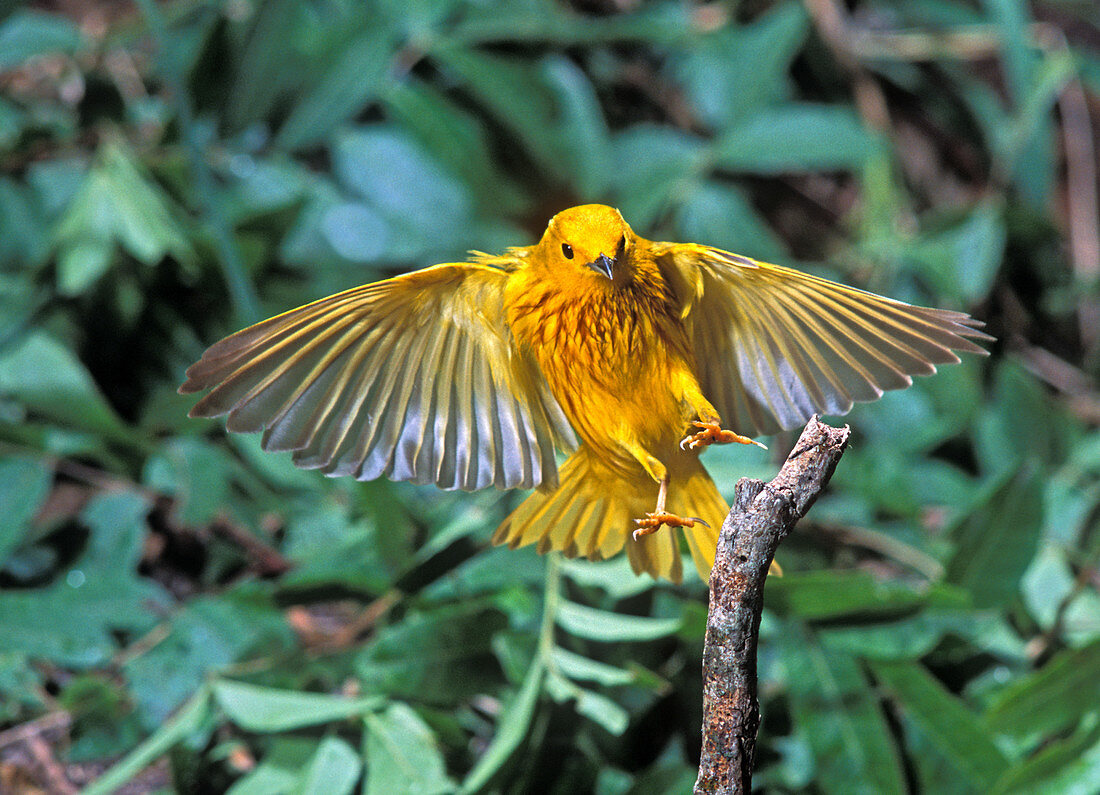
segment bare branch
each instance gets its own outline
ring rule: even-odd
[[[838,429],[822,424],[816,416],[811,419],[779,473],[770,483],[744,478],[737,483],[735,502],[723,525],[710,578],[710,603],[703,659],[704,694],[701,762],[694,793],[750,793],[756,737],[760,719],[757,692],[756,654],[765,579],[777,547],[814,502],[828,482],[848,443],[849,427]]]

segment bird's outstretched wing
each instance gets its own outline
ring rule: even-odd
[[[661,271],[672,287],[693,343],[701,389],[722,416],[724,424],[743,433],[767,434],[801,425],[814,413],[845,414],[856,401],[874,401],[887,390],[906,388],[914,376],[934,373],[938,364],[959,362],[955,351],[985,354],[971,339],[992,340],[978,329],[984,324],[963,313],[911,305],[792,270],[701,245],[656,243],[653,248]]]
[[[469,490],[489,486],[526,488],[557,485],[554,443],[567,449],[575,445],[572,430],[536,367],[516,350],[505,320],[503,298],[508,272],[476,263],[440,265],[340,293],[256,324],[212,345],[189,370],[181,394],[210,389],[189,414],[205,418],[228,414],[227,428],[241,432],[262,432],[265,450],[291,450],[296,465],[369,481],[380,476]]]

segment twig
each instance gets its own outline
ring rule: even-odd
[[[1085,286],[1094,287],[1100,275],[1100,199],[1097,188],[1096,152],[1087,96],[1078,77],[1065,84],[1058,101],[1064,142],[1063,146],[1066,163],[1066,204],[1070,261],[1077,277]],[[1100,338],[1097,328],[1100,323],[1100,306],[1090,291],[1080,298],[1078,316],[1080,334],[1087,353],[1086,360],[1094,354]]]
[[[766,485],[758,480],[743,478],[737,484],[734,506],[723,524],[710,581],[710,603],[703,658],[704,693],[701,761],[694,793],[748,793],[751,789],[751,775],[760,716],[757,700],[756,654],[765,579],[777,547],[822,492],[847,446],[849,427],[838,429],[823,424],[816,417],[812,417],[776,478]]]
[[[16,768],[52,793],[60,795],[73,795],[78,791],[67,776],[65,769],[55,756],[54,749],[62,742],[67,740],[67,735],[72,723],[72,716],[66,711],[58,710],[0,733],[0,761],[3,765]]]
[[[823,524],[815,526],[816,530],[832,535],[842,542],[878,553],[896,562],[915,570],[931,581],[939,581],[944,575],[944,566],[935,558],[907,544],[889,536],[861,527]]]
[[[851,25],[846,11],[837,0],[804,0],[805,5],[822,37],[831,49],[838,62],[853,77],[854,99],[861,117],[872,128],[885,133],[890,131],[889,107],[882,89],[866,70],[853,50],[851,43]]]
[[[54,795],[76,795],[77,789],[69,780],[62,765],[57,760],[50,745],[45,742],[41,735],[32,735],[26,742],[27,749],[34,762],[37,766],[44,783]]]
[[[211,525],[212,529],[238,546],[250,559],[260,576],[276,576],[284,573],[293,568],[293,564],[272,546],[246,529],[238,525],[223,514],[218,517]]]
[[[68,712],[59,710],[55,712],[51,712],[38,718],[13,727],[0,733],[0,751],[12,745],[24,743],[33,736],[51,735],[67,732],[72,723],[72,717]]]

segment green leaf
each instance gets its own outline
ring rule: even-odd
[[[511,550],[506,547],[494,547],[480,552],[452,571],[448,577],[439,579],[425,590],[424,595],[434,600],[453,600],[485,595],[506,593],[520,585],[527,584],[534,586],[542,582],[541,564],[537,564],[533,558],[534,551]],[[467,518],[478,521],[476,532],[483,533],[485,529],[484,516],[475,513]],[[454,526],[461,527],[467,517],[460,517]]]
[[[601,610],[578,604],[564,599],[560,604],[556,617],[557,624],[564,630],[578,637],[605,642],[652,640],[674,634],[679,630],[682,623],[679,618],[653,618],[628,615]]]
[[[912,769],[915,783],[910,792],[927,792],[939,795],[976,795],[983,791],[975,789],[969,780],[963,775],[952,761],[941,752],[939,743],[916,722],[900,717],[899,722],[899,734]]]
[[[607,593],[610,598],[617,601],[642,593],[653,588],[653,581],[645,577],[640,577],[633,572],[629,562],[625,556],[620,556],[610,561],[595,562],[580,558],[563,560],[561,564],[563,574],[579,586],[598,588]]]
[[[677,208],[678,227],[684,240],[707,244],[767,261],[778,261],[786,257],[784,246],[759,215],[739,189],[732,185],[714,181],[707,181],[700,184]]]
[[[527,736],[542,687],[545,670],[541,662],[536,659],[529,669],[520,689],[502,712],[493,740],[463,781],[460,792],[465,793],[480,792],[509,760]]]
[[[37,203],[42,207],[47,217],[56,218],[61,215],[78,192],[83,184],[89,169],[89,162],[83,154],[72,155],[38,161],[28,166],[26,178],[28,186],[32,189]]]
[[[226,186],[224,208],[235,224],[247,223],[287,209],[295,209],[297,204],[304,199],[308,189],[317,177],[301,165],[283,156],[262,157],[256,156],[238,156],[226,177],[230,182]]]
[[[299,781],[299,777],[288,771],[269,765],[266,759],[245,776],[239,779],[226,791],[226,795],[286,795],[294,791]]]
[[[1075,461],[1071,461],[1066,466],[1051,474],[1044,488],[1044,507],[1043,536],[1049,543],[1056,544],[1068,549],[1078,546],[1100,499],[1100,492],[1096,488],[1082,487],[1080,465]],[[1095,442],[1100,442],[1100,436],[1091,444],[1087,441],[1074,447],[1072,457],[1076,458],[1090,448],[1100,448]]]
[[[367,777],[364,795],[407,795],[453,792],[456,784],[447,776],[444,761],[434,735],[418,714],[404,703],[393,703],[383,712],[366,715],[367,736],[365,743],[365,755],[367,762]]]
[[[71,296],[82,294],[106,272],[112,263],[114,251],[110,241],[93,238],[76,240],[59,252],[57,266],[58,290],[62,295]]]
[[[188,526],[201,527],[206,525],[227,506],[229,500],[231,462],[223,449],[196,437],[179,437],[168,440],[162,452],[158,452],[147,459],[142,483],[153,489],[176,498],[179,519]]]
[[[75,676],[67,682],[58,697],[58,704],[72,716],[74,741],[67,754],[67,758],[75,762],[117,757],[139,743],[144,733],[130,706],[127,692],[123,683],[111,680],[99,674],[93,673]]]
[[[37,271],[46,260],[49,250],[49,237],[47,219],[41,208],[41,202],[27,187],[11,178],[0,176],[0,265],[13,274],[4,273],[10,279],[21,272],[26,277]],[[13,302],[13,292],[5,285],[6,290],[0,291],[4,299],[0,304],[6,316],[11,311],[6,305]],[[16,304],[26,311],[32,307]],[[5,324],[0,324],[1,331]]]
[[[258,765],[249,773],[236,781],[227,791],[227,795],[296,795],[300,792],[300,786],[305,768],[314,758],[318,745],[317,738],[288,735],[276,735],[265,739],[264,754]]]
[[[75,428],[101,434],[113,440],[129,441],[132,435],[107,402],[85,367],[66,347],[43,332],[35,330],[0,348],[0,395],[23,403],[31,412]]]
[[[447,252],[465,245],[472,207],[465,186],[439,166],[419,145],[400,129],[392,126],[373,125],[348,132],[338,137],[333,154],[335,173],[349,191],[363,198],[365,205],[341,205],[327,212],[324,229],[331,242],[344,257],[355,243],[366,244],[361,252],[348,259],[366,261],[378,258],[381,246],[369,238],[387,234],[383,251],[390,258],[414,260],[434,251]],[[368,232],[333,234],[343,230],[354,230],[358,224],[367,228]],[[332,212],[342,213],[343,217],[333,219]]]
[[[853,111],[846,107],[789,103],[755,113],[724,132],[715,143],[714,160],[720,167],[743,173],[772,174],[787,172],[831,170],[858,170],[882,145],[881,140],[865,127]]]
[[[340,256],[348,261],[365,263],[381,260],[396,243],[395,234],[390,230],[386,221],[371,205],[360,202],[343,202],[329,209],[324,215],[321,228],[333,250]]]
[[[483,120],[452,102],[446,95],[423,82],[407,81],[391,85],[382,98],[389,115],[401,123],[436,161],[461,179],[486,209],[495,215],[521,208],[528,199],[503,175],[494,162],[489,139]]]
[[[243,583],[217,596],[204,595],[190,601],[170,619],[167,635],[150,650],[126,661],[124,668],[139,714],[148,725],[155,725],[199,687],[210,672],[241,659],[252,651],[274,653],[291,647],[292,637],[284,617],[262,585],[254,583]]]
[[[681,44],[685,41],[694,42],[694,27],[689,10],[678,3],[645,4],[627,13],[598,16],[568,12],[562,5],[551,0],[524,0],[520,2],[490,2],[482,4],[465,4],[466,16],[453,33],[453,40],[466,44],[501,42],[551,43],[557,45],[591,45],[610,42],[629,41]]]
[[[112,632],[145,633],[157,622],[157,610],[166,610],[170,600],[160,586],[135,575],[146,535],[145,517],[150,507],[140,496],[128,492],[105,492],[92,499],[80,514],[80,522],[90,530],[87,548],[67,566],[65,575],[45,587],[0,592],[0,649],[18,649],[33,657],[39,657],[77,670],[103,664],[117,651]]]
[[[1076,725],[1085,713],[1095,710],[1096,704],[1100,702],[1100,639],[1080,649],[1064,651],[1052,659],[1038,671],[1009,685],[996,698],[984,717],[985,724],[995,732],[1020,739],[1038,737]]]
[[[653,226],[668,208],[694,193],[697,185],[708,165],[708,152],[700,139],[675,129],[647,124],[638,124],[619,133],[613,140],[614,163],[611,180],[613,200],[635,229],[643,231]]]
[[[1058,626],[1069,645],[1084,645],[1100,636],[1100,626],[1096,620],[1100,613],[1100,597],[1095,590],[1080,589],[1070,566],[1065,549],[1055,544],[1047,544],[1034,557],[1021,582],[1022,595],[1031,615],[1044,630],[1052,630]]]
[[[891,741],[892,736],[880,709],[877,697],[868,684],[856,660],[848,655],[827,651],[818,644],[814,633],[797,623],[788,621],[773,641],[778,646],[781,663],[787,672],[787,694],[799,736],[805,739],[812,749],[818,775],[816,782],[823,792],[902,793],[907,792],[896,748]]]
[[[567,185],[575,185],[581,195],[597,198],[607,178],[610,161],[609,133],[593,88],[587,76],[570,61],[560,57],[548,57],[534,62],[488,55],[480,51],[446,47],[434,53],[443,65],[457,76],[498,122],[513,132],[545,174]]]
[[[939,293],[956,297],[962,305],[975,304],[985,298],[991,288],[1003,258],[1007,235],[1003,218],[1003,209],[998,202],[988,201],[982,203],[957,225],[945,231],[925,237],[910,246],[910,254],[922,267],[922,272],[929,277]]]
[[[954,696],[919,663],[872,661],[870,667],[873,674],[891,693],[903,708],[906,717],[918,724],[943,755],[947,757],[978,791],[987,791],[1007,767],[1008,760],[998,749],[976,715]]]
[[[1025,461],[1036,460],[1062,463],[1065,455],[1057,443],[1056,435],[1059,423],[1050,409],[1049,397],[1039,383],[1018,364],[1010,360],[1005,360],[997,364],[994,377],[993,400],[986,399],[976,427],[975,449],[982,472],[990,476],[1007,477],[1016,471]],[[1027,446],[1017,442],[1019,428],[1027,428]]]
[[[287,149],[296,149],[320,142],[339,124],[351,118],[377,97],[397,46],[393,32],[385,25],[376,22],[349,43],[328,67],[320,81],[310,89],[296,105],[276,136],[276,146]]]
[[[248,21],[252,23],[246,39],[236,46],[236,68],[232,73],[226,105],[226,115],[231,126],[239,130],[252,122],[260,121],[269,112],[294,79],[301,76],[302,66],[299,48],[292,46],[301,36],[306,9],[296,0],[272,0],[256,7],[254,13]]]
[[[355,784],[359,777],[362,763],[358,755],[348,743],[337,737],[326,737],[320,742],[314,755],[303,772],[301,781],[296,791],[304,795],[345,795],[353,790]]]
[[[380,544],[383,538],[374,523],[351,520],[347,506],[330,499],[302,506],[287,517],[282,553],[296,565],[280,580],[287,589],[301,589],[340,586],[368,593],[384,593],[401,573],[384,556]]]
[[[1026,3],[1021,0],[983,0],[988,16],[997,24],[1003,48],[1007,80],[1011,92],[1020,102],[1024,95],[1031,75],[1038,66],[1039,57],[1028,28],[1032,21]]]
[[[1024,643],[1004,618],[996,611],[952,610],[925,608],[915,615],[884,622],[865,622],[822,626],[818,632],[824,646],[866,658],[880,660],[898,660],[919,658],[928,653],[947,636],[962,638],[977,648],[1006,660],[1021,661],[1025,658]]]
[[[620,736],[625,733],[629,725],[629,713],[621,706],[604,696],[580,687],[576,703],[576,709],[578,713],[588,718],[602,727],[613,736]]]
[[[561,171],[584,200],[596,200],[603,196],[608,179],[611,162],[610,133],[595,91],[586,74],[568,58],[546,58],[540,65],[540,76],[547,86],[554,103],[556,123],[553,127],[557,134],[551,143],[556,152]]]
[[[12,103],[0,98],[0,150],[8,151],[14,148],[18,144],[27,120],[26,115],[20,108]]]
[[[0,525],[0,569],[22,541],[24,533],[48,495],[53,477],[51,469],[38,460],[24,457],[0,458],[0,517],[4,518]]]
[[[204,686],[192,697],[190,701],[168,720],[144,742],[112,767],[93,783],[83,790],[84,795],[110,795],[173,747],[198,731],[209,716],[210,700],[210,690]]]
[[[780,578],[769,578],[765,594],[766,602],[769,608],[781,613],[789,613],[807,619],[830,619],[845,616],[895,614],[925,604],[929,595],[920,593],[905,584],[894,581],[881,581],[864,572],[848,571],[817,571],[805,573],[792,573]],[[945,592],[937,596],[946,599],[956,599],[954,595]]]
[[[489,688],[496,679],[490,642],[493,635],[507,624],[504,615],[475,601],[431,610],[410,612],[400,622],[379,630],[370,644],[356,656],[355,664],[364,692],[414,698],[426,703],[447,704]]]
[[[559,703],[573,701],[578,714],[583,715],[603,728],[609,733],[615,736],[623,735],[629,724],[629,713],[619,705],[606,697],[575,685],[564,678],[553,673],[548,676],[547,683],[548,692]]]
[[[675,73],[686,89],[692,104],[711,128],[720,130],[767,105],[789,95],[787,69],[803,45],[810,27],[809,15],[800,3],[778,3],[747,26],[729,25],[707,35],[701,36],[689,47],[676,51],[680,56],[675,65]]]
[[[27,655],[19,651],[0,652],[0,719],[12,723],[20,721],[28,709],[39,711],[47,709],[44,697],[46,692],[42,674],[36,669]]]
[[[984,510],[976,511],[956,532],[957,548],[947,568],[947,580],[966,588],[972,596],[975,608],[993,608],[1005,604],[1017,594],[1023,576],[1037,550],[1042,516],[1042,482],[1038,473],[1024,471],[991,494]]]
[[[572,680],[589,681],[595,682],[605,686],[612,686],[630,684],[636,680],[636,676],[633,672],[576,654],[560,647],[554,647],[552,654],[553,665],[561,674]]]
[[[58,14],[51,14],[35,11],[19,10],[7,17],[0,25],[0,72],[20,66],[24,61],[36,56],[57,53],[72,54],[83,46],[83,38],[79,29],[67,18]]]
[[[1031,18],[1026,4],[1020,0],[985,0],[1000,36],[1008,83],[1015,111],[1010,123],[994,129],[994,142],[1006,167],[1013,172],[1017,187],[1033,207],[1042,208],[1048,203],[1054,183],[1056,166],[1053,122],[1050,111],[1062,88],[1076,70],[1076,58],[1068,48],[1051,48],[1042,56],[1030,33]]]
[[[1038,753],[1007,770],[991,791],[995,795],[1092,795],[1100,778],[1100,725],[1077,732],[1069,738],[1045,745]]]
[[[236,725],[248,731],[265,733],[286,731],[303,727],[345,720],[378,709],[385,703],[383,699],[376,697],[354,698],[271,688],[227,680],[218,680],[213,687],[213,693],[219,705]]]
[[[134,153],[121,141],[111,140],[100,147],[95,162],[57,227],[56,238],[65,268],[60,273],[60,288],[81,292],[95,282],[104,270],[103,247],[114,242],[132,256],[147,265],[155,265],[170,254],[182,263],[194,259],[193,250],[164,191],[144,173]]]

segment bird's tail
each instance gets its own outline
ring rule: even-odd
[[[625,546],[633,570],[679,582],[682,576],[681,530],[665,527],[636,541],[631,537],[635,519],[654,509],[658,487],[640,466],[628,472],[610,466],[584,444],[562,465],[559,488],[550,492],[535,491],[498,527],[492,542],[517,547],[537,542],[539,553],[560,549],[567,557],[584,556],[594,560],[610,558]],[[677,452],[667,463],[670,477],[666,509],[678,516],[702,518],[710,527],[700,524],[682,529],[700,577],[706,582],[713,564],[719,530],[729,508],[695,454]]]

